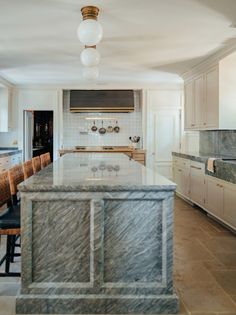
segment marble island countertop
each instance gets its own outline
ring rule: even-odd
[[[210,176],[212,176],[219,179],[236,184],[236,155],[235,157],[225,156],[214,155],[208,156],[200,154],[202,153],[196,152],[190,152],[186,153],[182,152],[172,152],[173,155],[179,157],[192,160],[193,161],[200,162],[205,164],[205,173]],[[207,169],[207,162],[208,158],[214,158],[218,159],[214,162],[215,168],[215,172],[209,172]]]
[[[175,190],[176,186],[175,184],[159,174],[148,168],[143,166],[137,162],[129,159],[129,157],[121,153],[103,153],[99,154],[93,153],[71,153],[63,156],[37,174],[31,177],[18,186],[20,191],[107,191],[148,190]]]

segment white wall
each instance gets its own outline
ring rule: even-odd
[[[18,100],[17,98],[18,106],[18,147],[23,150],[23,114],[24,110],[52,110],[54,114],[54,127],[53,131],[54,135],[54,159],[58,158],[58,152],[62,138],[62,91],[59,89],[20,89],[18,92]]]

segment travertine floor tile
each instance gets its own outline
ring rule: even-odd
[[[198,240],[194,239],[192,240],[190,236],[189,239],[184,242],[180,240],[181,241],[176,240],[174,244],[174,248],[175,246],[174,252],[175,258],[180,259],[186,262],[195,261],[214,260],[215,258],[208,249],[201,244]]]
[[[11,297],[3,296],[5,297],[0,296],[0,315],[11,315],[15,314],[15,297]]]
[[[180,293],[184,303],[189,311],[192,312],[236,312],[236,305],[229,296],[225,293],[221,287],[216,284],[205,282],[187,282],[189,283],[178,281],[177,286],[178,290]]]
[[[204,240],[206,241],[201,244],[211,252],[215,254],[219,253],[228,254],[236,253],[236,238],[235,236],[227,237],[221,236],[223,237],[216,237]]]
[[[180,281],[189,282],[189,281],[194,282],[205,282],[212,283],[210,282],[216,283],[215,279],[209,270],[205,267],[203,263],[199,262],[191,262],[191,265],[187,262],[182,262],[184,261],[179,262],[176,259],[174,266],[174,278],[176,281]]]
[[[236,253],[214,253],[214,255],[217,259],[225,268],[226,269],[235,269],[236,271]]]
[[[228,294],[232,295],[236,295],[236,270],[225,270],[221,271],[217,270],[216,271],[212,270],[211,272],[214,277],[219,284]]]

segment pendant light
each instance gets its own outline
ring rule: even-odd
[[[99,71],[98,67],[84,67],[83,70],[83,75],[84,79],[88,80],[89,81],[93,81],[97,79],[99,75]]]
[[[86,6],[81,9],[82,17],[83,15],[83,20],[80,24],[77,30],[77,35],[79,39],[84,45],[88,46],[92,46],[97,45],[100,41],[102,37],[103,33],[103,30],[101,24],[97,21],[97,17],[99,12],[98,8],[94,6]]]
[[[97,66],[99,64],[100,60],[100,55],[96,48],[97,47],[85,47],[83,51],[82,51],[80,56],[81,62],[84,66],[89,67]]]

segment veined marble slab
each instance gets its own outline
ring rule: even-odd
[[[16,301],[16,312],[26,314],[59,314],[172,314],[178,312],[178,298],[173,289],[172,273],[173,257],[172,225],[173,219],[173,200],[175,184],[149,169],[121,154],[83,154],[66,155],[20,185],[22,218],[22,285],[21,292]]]
[[[148,168],[133,160],[121,153],[104,153],[100,154],[92,153],[71,153],[63,156],[34,176],[31,177],[19,185],[19,190],[23,191],[88,191],[136,190],[152,190],[156,188],[166,190],[164,189],[174,190],[176,186],[175,184],[159,174],[154,172],[153,169]]]

